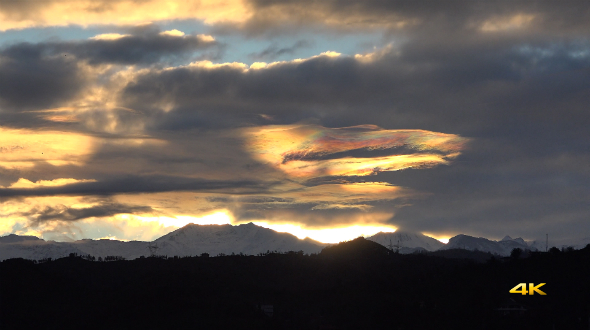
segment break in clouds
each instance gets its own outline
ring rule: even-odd
[[[587,128],[590,81],[590,6],[580,1],[561,5],[544,2],[452,2],[425,6],[405,1],[227,1],[222,4],[210,2],[110,1],[53,1],[4,2],[0,7],[0,34],[16,37],[0,44],[0,210],[2,233],[91,233],[94,226],[105,232],[117,226],[119,238],[146,239],[159,236],[171,228],[222,211],[234,222],[255,221],[320,228],[358,224],[383,225],[448,237],[460,233],[499,239],[508,234],[534,240],[547,234],[563,243],[589,236],[583,229],[589,216],[590,158]],[[25,31],[45,31],[58,26],[61,36],[29,41]],[[97,32],[85,37],[67,35],[69,30]],[[137,234],[143,222],[146,234]]]

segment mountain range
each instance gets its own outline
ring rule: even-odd
[[[133,241],[126,242],[115,240],[102,239],[98,240],[85,239],[72,242],[62,242],[48,241],[32,236],[22,236],[11,234],[0,238],[0,260],[19,258],[38,260],[49,258],[53,259],[67,256],[73,253],[80,255],[90,255],[95,257],[120,256],[126,259],[134,259],[144,256],[156,255],[177,256],[193,256],[205,253],[215,256],[222,254],[238,254],[255,255],[269,251],[285,252],[290,251],[302,251],[306,253],[318,253],[328,245],[308,238],[300,239],[288,233],[281,233],[249,223],[237,225],[201,225],[189,224],[165,235],[151,242]],[[446,244],[426,235],[399,230],[393,233],[377,233],[367,239],[404,254],[454,249],[488,252],[501,256],[508,256],[514,248],[537,250],[544,250],[545,246],[536,241],[528,243],[521,238],[512,239],[509,235],[498,241],[461,234],[451,238]]]
[[[431,237],[418,233],[407,232],[399,230],[392,233],[386,233],[380,232],[366,239],[373,241],[382,245],[398,251],[403,254],[407,254],[422,251],[435,251],[445,246],[445,244]]]

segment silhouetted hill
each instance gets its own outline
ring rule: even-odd
[[[371,258],[381,256],[386,256],[391,253],[387,248],[380,244],[366,239],[362,237],[359,237],[350,241],[342,242],[338,244],[326,247],[321,251],[320,256],[325,257],[354,259],[363,258]]]
[[[361,238],[325,249],[318,255],[306,255],[300,252],[268,253],[263,256],[241,256],[166,258],[141,258],[129,261],[91,262],[74,256],[41,263],[20,259],[10,259],[0,263],[0,324],[3,329],[327,329],[524,329],[547,330],[554,329],[588,330],[590,312],[590,247],[573,251],[553,249],[550,253],[533,252],[529,258],[492,259],[484,263],[477,263],[467,259],[452,259],[423,254],[388,254],[387,250]],[[547,295],[531,295],[511,294],[509,290],[522,282],[547,284],[541,288]],[[499,309],[507,303],[526,307],[522,314],[505,316]]]

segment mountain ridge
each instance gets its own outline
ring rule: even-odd
[[[191,223],[162,236],[150,242],[138,241],[99,240],[85,239],[72,242],[62,242],[48,241],[32,236],[22,236],[11,234],[0,238],[0,259],[21,258],[36,260],[65,257],[73,253],[80,255],[90,255],[95,257],[120,256],[126,259],[133,259],[151,255],[150,246],[156,255],[179,256],[192,256],[206,253],[213,256],[230,253],[255,255],[269,251],[285,252],[292,251],[302,251],[306,253],[319,253],[324,248],[330,245],[307,238],[300,239],[291,234],[279,232],[250,223],[235,225],[200,225]],[[501,256],[509,256],[513,249],[518,248],[524,250],[539,251],[542,244],[538,241],[526,242],[520,237],[514,239],[507,235],[498,241],[461,234],[454,236],[445,244],[424,234],[399,230],[391,233],[380,232],[366,239],[403,254],[430,252],[457,249],[486,252]]]
[[[188,224],[150,242],[139,241],[99,240],[84,239],[72,242],[62,242],[48,241],[32,236],[22,236],[11,234],[0,238],[0,260],[19,258],[38,260],[49,258],[55,259],[67,256],[73,253],[80,255],[90,255],[95,257],[120,256],[126,259],[134,259],[151,255],[150,246],[156,255],[181,256],[192,256],[206,253],[212,255],[239,253],[255,255],[269,251],[287,252],[292,251],[302,251],[306,253],[319,253],[326,244],[312,240],[308,238],[302,240],[289,233],[282,233],[250,223],[237,225],[204,225]]]

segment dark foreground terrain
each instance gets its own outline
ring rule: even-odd
[[[90,261],[76,256],[40,263],[19,259],[8,260],[0,263],[0,328],[5,329],[518,329],[590,329],[590,245],[586,249],[532,254],[526,258],[491,259],[483,263],[461,258],[450,259],[434,255],[401,255],[392,253],[378,244],[362,239],[358,239],[323,250],[322,254],[309,256],[293,252],[284,254],[272,253],[262,256],[239,256],[172,258],[156,257],[125,261],[121,260],[104,262]],[[510,289],[523,282],[530,283],[547,283],[540,289],[548,295],[525,295],[509,293]],[[472,259],[481,259],[479,254]]]

